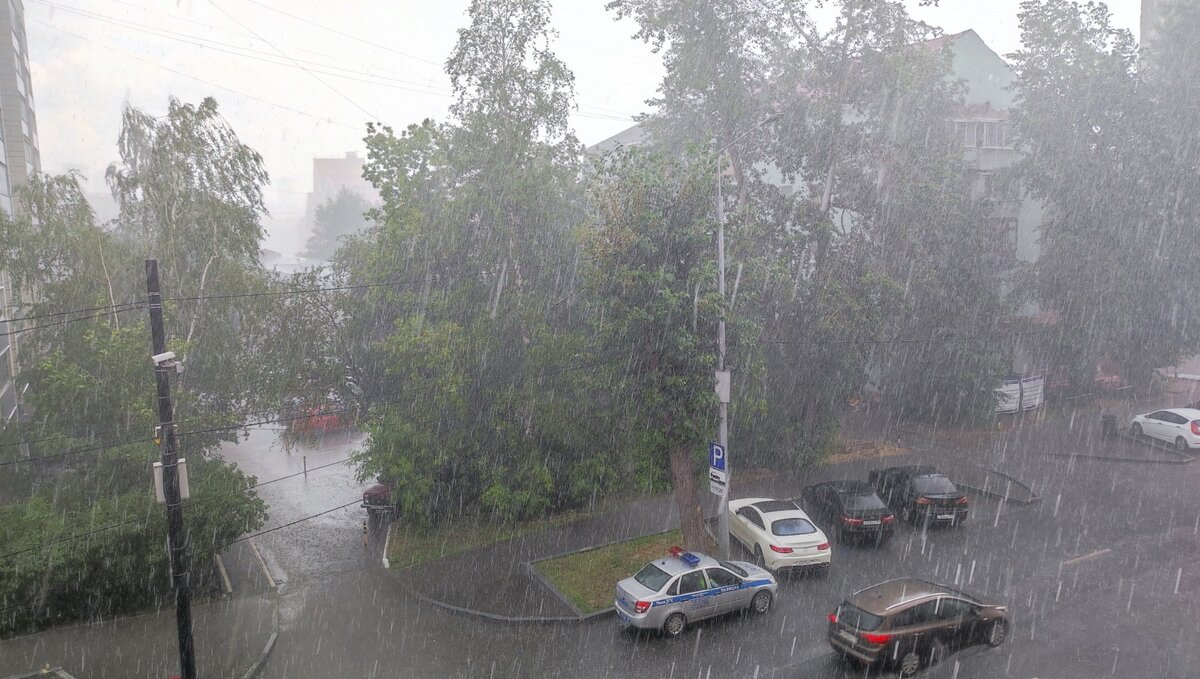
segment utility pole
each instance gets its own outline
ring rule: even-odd
[[[721,158],[725,152],[750,134],[782,117],[777,113],[773,113],[728,143],[718,148],[716,155],[716,212],[718,225],[717,244],[718,270],[718,292],[722,300],[722,306],[718,321],[718,352],[715,379],[719,403],[719,419],[718,442],[724,452],[725,485],[719,497],[717,538],[720,557],[724,561],[730,559],[729,524],[728,506],[732,475],[728,443],[728,406],[732,386],[730,373],[725,367],[726,343],[726,332],[725,319],[726,313],[725,256],[725,216],[722,193],[722,169]]]
[[[722,306],[718,321],[718,347],[716,381],[718,386],[719,418],[718,443],[725,452],[725,485],[718,502],[718,528],[717,532],[719,553],[722,560],[728,560],[730,556],[728,503],[731,479],[731,467],[729,462],[728,441],[728,425],[727,421],[730,381],[730,377],[725,367],[726,342],[725,311],[726,294],[725,277],[725,239],[724,235],[725,217],[723,205],[721,171],[721,157],[725,149],[723,148],[717,153],[717,192],[716,207],[718,226],[717,251],[718,261],[718,292],[722,301]],[[722,384],[726,385],[724,391],[720,388]]]
[[[175,371],[174,354],[167,353],[157,259],[146,259],[145,263],[150,321],[157,393],[157,402],[160,424],[160,444],[163,485],[168,521],[168,544],[171,574],[175,597],[181,679],[196,679],[192,626],[190,581],[186,563],[186,548],[176,435],[170,391],[170,374]]]

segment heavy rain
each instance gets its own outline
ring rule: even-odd
[[[511,677],[1200,679],[1200,38],[1198,0],[465,0],[176,0],[5,0],[0,117],[0,678],[121,679],[489,678]]]

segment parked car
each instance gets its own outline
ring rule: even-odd
[[[1188,408],[1172,408],[1134,416],[1129,429],[1135,438],[1144,435],[1171,443],[1181,451],[1200,446],[1200,409]]]
[[[966,520],[969,509],[969,501],[947,477],[931,465],[908,465],[870,471],[869,482],[880,498],[906,522],[911,523],[959,525]]]
[[[910,677],[921,669],[939,663],[951,651],[979,643],[986,643],[992,647],[1000,646],[1008,637],[1009,623],[1006,606],[942,585],[917,579],[905,578],[884,582],[858,591],[846,598],[828,617],[828,640],[833,649],[843,656],[868,666],[887,665],[895,666],[903,677]]]
[[[734,561],[724,562],[702,554],[687,552],[674,546],[667,557],[648,563],[633,576],[617,583],[614,607],[622,626],[651,630],[660,630],[670,637],[678,637],[690,623],[728,613],[748,610],[753,613],[764,614],[769,611],[777,590],[776,580],[770,573],[752,564]]]
[[[361,507],[367,510],[368,514],[373,517],[379,515],[388,515],[395,511],[396,507],[392,503],[391,496],[395,486],[393,482],[380,477],[377,483],[371,486],[363,492]]]
[[[794,502],[767,498],[749,498],[729,501],[730,533],[748,551],[753,554],[755,561],[774,573],[783,570],[820,570],[829,568],[831,556],[830,546],[826,536]]]
[[[800,498],[801,507],[812,517],[835,533],[840,541],[852,538],[869,538],[881,544],[892,536],[894,525],[894,515],[883,502],[868,483],[858,480],[838,480],[813,484],[803,489]]]

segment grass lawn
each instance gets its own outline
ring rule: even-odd
[[[537,562],[534,567],[561,592],[566,595],[581,612],[585,614],[613,606],[614,587],[619,580],[629,577],[649,561],[667,554],[671,546],[681,544],[683,539],[679,529],[643,537],[593,550]]]
[[[422,530],[401,522],[394,523],[390,526],[391,540],[388,546],[387,555],[391,569],[402,569],[430,560],[452,555],[504,541],[514,539],[534,531],[560,526],[587,516],[584,512],[562,514],[534,521],[512,524],[497,524],[468,519],[461,519],[434,529]]]

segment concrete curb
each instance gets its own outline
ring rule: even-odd
[[[1157,465],[1185,465],[1196,461],[1196,457],[1185,455],[1175,459],[1164,459],[1138,458],[1097,455],[1082,453],[1043,453],[1045,457],[1067,458],[1105,462],[1112,462]]]
[[[47,667],[43,669],[23,674],[9,676],[4,679],[35,679],[41,677],[55,677],[59,679],[76,679],[74,676],[68,673],[60,667],[51,668]]]
[[[979,467],[986,472],[1000,476],[1029,493],[1029,499],[1014,498],[1011,494],[1001,493],[991,489],[981,488],[969,483],[965,483],[955,480],[954,484],[958,487],[973,491],[979,494],[999,500],[1007,504],[1011,504],[1023,507],[1032,505],[1041,501],[1041,497],[1028,485],[1006,473],[986,467]]]
[[[272,631],[260,654],[247,670],[242,675],[242,679],[254,679],[261,670],[268,658],[276,642],[280,631],[278,598],[276,597],[275,601],[276,605],[272,616]]]
[[[611,606],[585,614],[563,593],[536,569],[535,565],[540,562],[596,550],[637,539],[664,534],[676,529],[669,528],[664,530],[656,532],[624,539],[611,541],[597,545],[557,553],[535,559],[522,563],[522,567],[531,575],[540,582],[576,614],[578,621],[586,621],[604,615],[613,613],[616,609]]]
[[[452,613],[474,618],[488,622],[513,625],[538,625],[582,622],[580,618],[572,617],[536,616],[507,616],[454,605],[428,597],[408,587],[403,586],[421,603]]]
[[[388,557],[388,550],[393,529],[394,523],[389,523],[387,527],[387,533],[383,547],[382,558],[382,564],[385,569],[390,570],[390,563]]]
[[[1042,453],[1047,457],[1055,457],[1080,459],[1109,462],[1136,463],[1155,465],[1180,465],[1189,464],[1196,461],[1197,457],[1187,453],[1181,453],[1170,447],[1163,445],[1145,437],[1139,439],[1130,434],[1129,427],[1121,427],[1118,431],[1118,438],[1123,440],[1146,444],[1152,451],[1161,452],[1164,457],[1150,458],[1102,455],[1097,455],[1085,453]]]
[[[613,613],[615,609],[610,607],[584,614],[568,598],[537,571],[535,564],[539,562],[571,555],[600,549],[643,537],[662,534],[675,529],[670,528],[659,532],[606,542],[601,544],[557,553],[520,563],[522,570],[543,585],[560,601],[576,614],[575,616],[508,616],[455,605],[426,596],[405,585],[406,589],[422,603],[456,614],[472,617],[494,623],[518,625],[574,624],[587,622]]]

